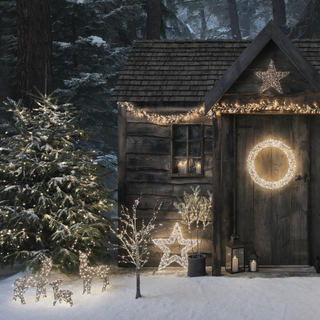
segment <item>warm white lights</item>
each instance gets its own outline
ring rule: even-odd
[[[163,251],[163,255],[160,262],[158,270],[160,270],[166,267],[171,263],[176,262],[182,266],[182,267],[187,268],[188,263],[187,256],[187,252],[197,245],[201,241],[193,241],[189,239],[183,239],[182,234],[179,224],[180,223],[176,223],[172,232],[168,239],[152,239],[155,245],[159,247]],[[179,244],[185,246],[181,250],[181,256],[175,255],[170,255],[171,251],[167,245],[171,245],[175,243],[176,239]]]
[[[262,93],[268,89],[268,88],[272,87],[278,91],[278,92],[283,93],[283,91],[281,87],[280,80],[281,79],[288,75],[291,72],[277,72],[274,63],[272,59],[271,58],[268,68],[269,69],[265,72],[258,71],[253,73],[263,80],[263,83],[261,87],[260,92]]]
[[[63,299],[66,303],[69,303],[71,308],[73,305],[73,301],[71,297],[71,295],[74,293],[69,290],[59,290],[59,285],[61,285],[63,280],[60,279],[49,283],[53,288],[54,295],[54,299],[53,306],[55,306],[57,302],[61,303]]]
[[[270,139],[271,140],[266,140],[256,145],[250,152],[247,161],[247,167],[250,174],[252,178],[256,183],[265,188],[272,189],[277,189],[282,187],[288,183],[292,179],[295,172],[296,167],[296,163],[294,155],[291,149],[282,142],[276,140]],[[255,159],[259,152],[263,149],[269,147],[274,147],[279,149],[285,153],[288,159],[289,166],[288,171],[286,174],[281,180],[273,182],[262,179],[257,173],[254,165]]]
[[[103,283],[102,292],[106,290],[106,288],[109,283],[109,279],[108,272],[109,268],[105,265],[94,267],[89,267],[88,264],[88,256],[89,256],[91,252],[86,253],[82,252],[79,249],[79,257],[80,263],[79,272],[80,276],[83,280],[83,295],[86,291],[88,295],[89,294],[91,293],[91,289],[92,281],[93,277],[97,277],[103,280]]]
[[[128,102],[118,102],[119,107],[125,107],[127,111],[138,117],[145,117],[150,121],[157,124],[164,125],[192,120],[201,116],[205,116],[205,109],[203,106],[199,108],[188,111],[186,114],[182,114],[176,115],[175,114],[169,115],[163,115],[155,113],[150,113],[138,108],[135,108],[133,104]],[[207,115],[208,118],[212,119],[213,115],[210,111]]]
[[[45,298],[46,296],[46,284],[48,283],[52,266],[52,258],[47,258],[42,261],[41,273],[31,276],[24,276],[17,279],[14,283],[15,286],[13,300],[20,298],[22,304],[26,304],[24,296],[25,291],[30,287],[37,287],[36,294],[36,302],[38,302],[40,298],[41,292]]]

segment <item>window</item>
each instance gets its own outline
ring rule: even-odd
[[[203,126],[200,124],[196,124],[194,125],[172,125],[172,168],[172,173],[179,176],[184,175],[190,176],[191,175],[203,175],[203,151]]]

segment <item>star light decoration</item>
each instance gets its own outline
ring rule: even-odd
[[[279,93],[283,94],[283,91],[279,80],[283,78],[289,74],[291,72],[277,72],[274,63],[272,59],[271,58],[268,68],[269,69],[265,72],[258,71],[253,73],[263,80],[263,83],[261,87],[260,92],[262,93],[271,87],[275,88]]]
[[[293,178],[296,168],[296,163],[294,155],[292,151],[288,146],[281,142],[276,140],[270,139],[271,140],[266,140],[256,145],[250,152],[247,161],[247,167],[250,175],[255,182],[261,186],[268,189],[276,189],[280,188],[284,186]],[[286,155],[288,159],[289,165],[288,171],[284,177],[281,180],[273,182],[262,179],[257,173],[254,166],[255,159],[260,151],[268,147],[275,147],[283,151]]]
[[[188,263],[187,256],[187,252],[199,243],[199,241],[193,241],[189,239],[184,239],[180,228],[179,223],[176,223],[172,232],[168,239],[152,239],[155,245],[159,247],[163,251],[163,255],[160,262],[158,270],[160,270],[166,267],[172,263],[176,262],[182,266],[182,267],[187,268]],[[176,255],[170,255],[171,251],[167,245],[172,245],[177,240],[180,245],[184,245],[184,248],[182,248],[180,256]]]

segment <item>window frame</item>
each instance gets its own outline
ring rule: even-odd
[[[188,123],[186,124],[172,124],[171,127],[171,176],[174,177],[203,177],[204,175],[204,127],[203,123]],[[184,157],[180,157],[174,156],[174,142],[177,140],[174,140],[174,126],[186,126],[187,128],[186,151],[186,156]],[[174,166],[175,160],[180,158],[182,159],[186,159],[187,163],[187,170],[189,170],[189,159],[194,159],[198,161],[200,160],[201,166],[201,173],[180,173],[174,172]],[[200,157],[190,157],[189,154],[189,143],[191,142],[196,142],[200,140],[201,142],[201,148]],[[201,134],[201,138],[199,139],[193,140],[189,139],[189,127],[191,126],[195,126],[195,125],[199,126],[200,125]]]

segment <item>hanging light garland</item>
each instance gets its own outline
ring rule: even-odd
[[[132,103],[126,102],[118,102],[119,107],[125,107],[127,111],[138,117],[143,117],[152,122],[161,125],[166,125],[189,121],[204,115],[208,118],[211,119],[222,113],[246,113],[264,111],[288,111],[296,113],[309,114],[320,114],[320,108],[315,102],[312,106],[303,104],[304,105],[294,104],[279,104],[277,101],[273,102],[266,102],[264,101],[259,103],[249,103],[244,105],[223,103],[217,103],[210,109],[206,115],[205,114],[205,108],[201,107],[197,109],[190,110],[186,114],[172,115],[164,115],[156,113],[149,113],[142,109],[136,108]]]
[[[270,139],[271,140],[266,140],[256,145],[250,152],[247,161],[247,167],[250,175],[255,182],[261,186],[268,189],[277,189],[282,187],[286,185],[293,178],[296,168],[296,163],[294,155],[292,151],[288,146],[281,142],[276,140]],[[275,147],[279,149],[285,153],[288,159],[289,166],[288,171],[284,177],[281,180],[273,182],[262,179],[257,173],[254,165],[255,159],[259,152],[265,148],[269,147]]]
[[[181,122],[189,121],[199,117],[205,115],[205,109],[203,106],[199,108],[188,111],[186,114],[172,115],[162,115],[157,113],[153,113],[147,112],[143,109],[135,108],[133,104],[128,102],[118,102],[119,107],[125,107],[127,111],[138,117],[144,117],[148,120],[152,122],[157,124],[164,125],[173,124]],[[212,119],[213,116],[210,115],[213,113],[208,113],[207,116],[208,118]]]

